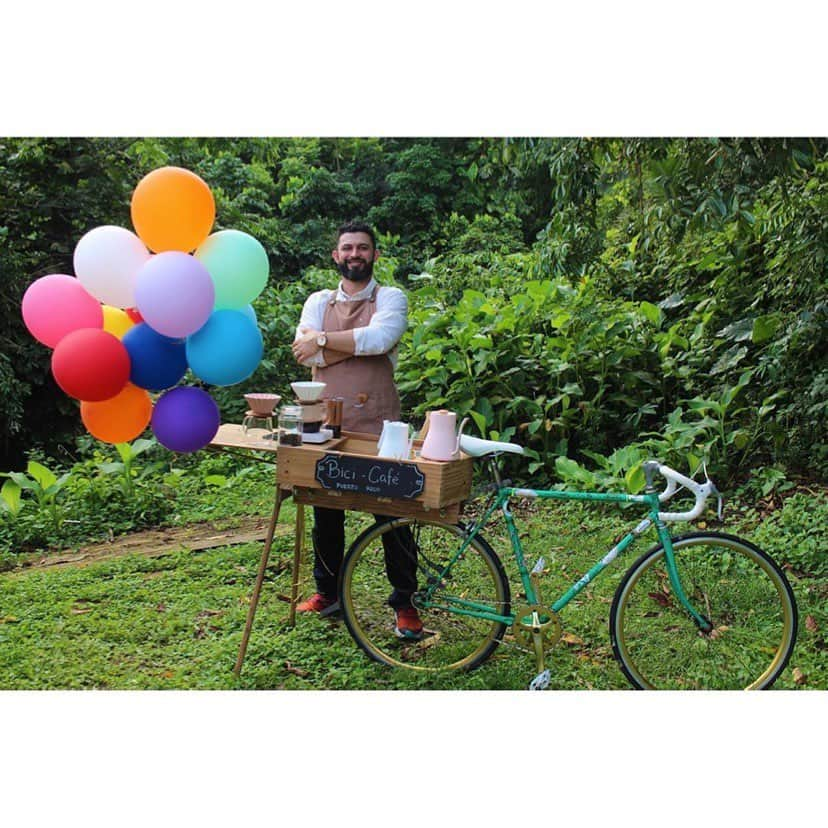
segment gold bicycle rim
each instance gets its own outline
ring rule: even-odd
[[[778,575],[764,557],[755,553],[748,547],[723,537],[712,540],[707,544],[703,538],[692,538],[674,540],[673,547],[676,552],[693,545],[708,546],[715,543],[745,556],[758,565],[768,576],[775,589],[782,610],[783,624],[779,644],[776,648],[773,659],[761,675],[748,685],[745,690],[761,689],[774,674],[789,651],[793,635],[794,616],[788,595],[784,585]],[[626,639],[624,622],[629,597],[642,575],[664,558],[663,546],[658,553],[647,559],[646,564],[641,565],[625,586],[624,595],[620,602],[617,614],[616,633],[619,651],[626,668],[644,688],[653,690],[658,689],[640,673],[631,657]],[[694,624],[688,613],[687,624]],[[681,566],[679,562],[679,575],[681,575]]]
[[[480,643],[469,653],[461,659],[446,665],[435,666],[418,664],[396,658],[385,648],[381,648],[373,643],[373,635],[368,632],[360,619],[359,607],[355,607],[351,588],[354,572],[358,567],[365,551],[373,544],[381,543],[382,530],[386,525],[392,528],[417,524],[427,527],[433,527],[453,533],[457,538],[457,549],[463,536],[461,529],[450,525],[429,523],[410,518],[398,518],[387,524],[378,525],[363,539],[355,565],[347,567],[343,574],[342,601],[352,635],[362,647],[377,660],[388,665],[418,672],[435,673],[459,671],[472,667],[498,637],[498,630],[502,625],[494,621],[490,622],[487,635],[481,632]],[[488,574],[496,588],[496,605],[503,606],[506,602],[506,593],[495,563],[477,543],[476,539],[471,542],[466,553],[472,552],[484,562]],[[420,642],[414,642],[404,645],[410,647],[430,647],[427,636]],[[428,610],[424,610],[424,622],[428,630]]]

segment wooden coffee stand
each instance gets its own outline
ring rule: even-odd
[[[414,459],[399,461],[377,457],[377,435],[348,432],[323,444],[304,443],[300,446],[278,445],[265,429],[249,429],[246,433],[240,425],[223,424],[209,445],[219,450],[243,454],[277,465],[274,506],[264,544],[234,672],[237,677],[241,671],[264,579],[282,503],[292,496],[296,505],[290,603],[288,624],[293,627],[299,595],[299,577],[303,553],[305,525],[304,506],[315,506],[391,516],[418,516],[430,521],[452,524],[457,523],[472,483],[472,459],[462,453],[458,460],[442,462],[424,460],[417,455],[423,441],[415,439],[413,447]]]

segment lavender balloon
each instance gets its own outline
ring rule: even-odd
[[[213,282],[206,268],[190,254],[176,251],[169,251],[154,255],[138,272],[135,283],[136,307],[147,324],[158,333],[171,338],[182,338],[190,335],[202,327],[210,316],[214,305],[215,293]]]
[[[159,442],[171,451],[186,453],[196,451],[208,445],[218,431],[220,423],[220,414],[218,406],[208,393],[198,388],[181,386],[166,392],[159,398],[154,407],[151,424],[152,430]]]

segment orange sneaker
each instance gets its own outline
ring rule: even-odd
[[[299,613],[320,613],[335,602],[320,593],[315,593],[311,598],[298,604],[295,609]]]
[[[420,640],[423,636],[423,625],[416,608],[412,607],[406,607],[395,610],[395,616],[396,620],[395,633],[399,638],[414,640]]]

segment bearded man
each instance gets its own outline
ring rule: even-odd
[[[397,287],[379,286],[373,276],[373,266],[379,255],[373,230],[367,223],[351,222],[340,227],[332,257],[342,278],[336,289],[314,292],[305,302],[293,345],[293,353],[299,363],[312,368],[314,380],[326,383],[324,397],[343,397],[342,429],[380,435],[384,420],[400,420],[400,400],[393,378],[399,342],[407,326],[408,302],[404,292]],[[338,609],[338,579],[344,552],[344,511],[314,507],[314,576],[318,592],[297,606],[297,612],[331,614]],[[411,595],[416,589],[416,551],[410,531],[406,528],[383,534],[386,570],[392,589],[388,602],[395,614],[395,633],[402,638],[420,639],[424,632],[417,610],[411,604]],[[386,520],[385,516],[375,515],[377,521]]]

